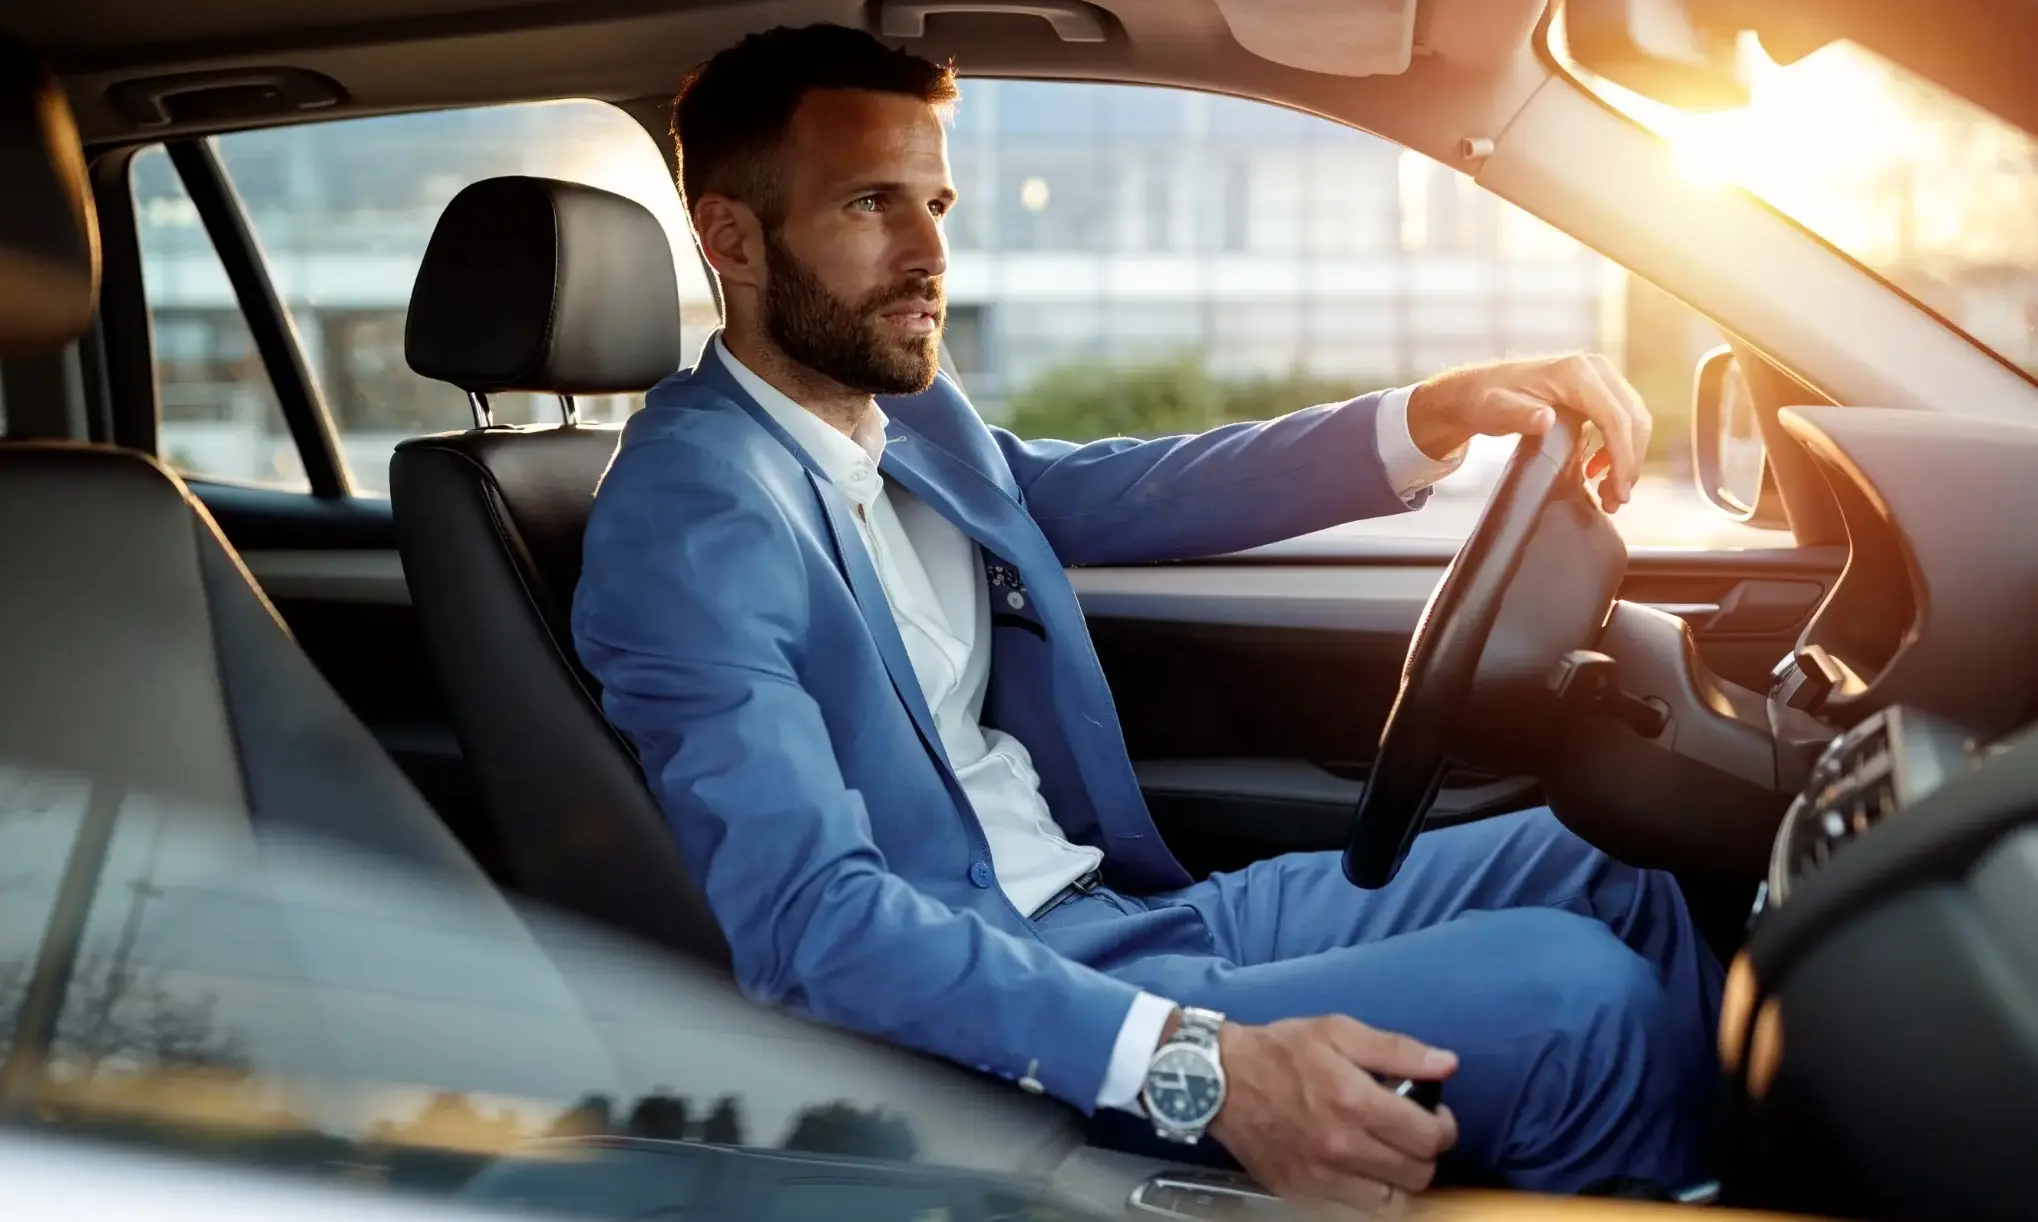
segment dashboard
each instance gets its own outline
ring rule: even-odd
[[[1847,530],[1850,554],[1843,573],[1806,627],[1798,654],[1818,664],[1812,689],[1796,693],[1791,706],[1844,728],[1899,703],[1930,710],[1988,738],[2006,734],[2038,716],[2038,541],[2032,533],[2038,516],[2038,427],[1890,408],[1787,408],[1779,417],[1784,430],[1807,451],[1824,476]]]
[[[2038,595],[2038,428],[1929,413],[1855,408],[1786,409],[1778,418],[1823,474],[1849,535],[1848,564],[1760,699],[1776,758],[1775,791],[1795,793],[1775,830],[1748,935],[1720,1022],[1726,1068],[1734,1082],[1721,1157],[1722,1204],[1879,1219],[2029,1217],[2031,1173],[2027,1119],[2038,1110]]]
[[[1779,782],[1804,778],[1774,837],[1758,911],[1786,903],[1802,878],[1826,865],[1836,853],[1973,766],[1981,745],[2012,733],[2038,715],[2038,544],[2029,527],[2038,520],[2038,490],[2028,473],[2038,469],[2038,428],[1929,413],[1859,408],[1796,408],[1781,412],[1782,426],[1807,452],[1823,475],[1847,530],[1850,554],[1840,578],[1810,619],[1794,653],[1776,668],[1768,696],[1772,728],[1793,727],[1810,771],[1779,765]]]

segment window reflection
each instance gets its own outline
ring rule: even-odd
[[[851,1170],[880,1188],[911,1172],[913,1191],[976,1193],[995,1181],[947,1168],[1005,1165],[1050,1137],[1063,1114],[1014,1101],[1009,1090],[757,1010],[726,984],[549,914],[515,908],[478,874],[459,866],[363,854],[292,832],[287,821],[123,791],[43,772],[0,766],[0,1047],[7,1057],[0,1120],[399,1191],[457,1194],[595,1217],[681,1216],[696,1192],[713,1194],[715,1218],[755,1217],[780,1182]],[[35,1021],[37,995],[55,1002],[49,1023]],[[390,812],[360,811],[365,826]]]

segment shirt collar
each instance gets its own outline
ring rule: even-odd
[[[875,495],[878,486],[876,464],[882,459],[888,417],[877,407],[859,423],[853,439],[785,395],[732,356],[718,331],[710,343],[737,382],[816,462],[830,481],[845,488],[859,502]]]

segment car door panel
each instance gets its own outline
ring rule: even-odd
[[[1339,848],[1394,694],[1408,643],[1444,562],[1398,547],[1380,559],[1356,556],[1339,563],[1238,562],[1072,570],[1150,808],[1170,843],[1194,872],[1233,868],[1280,852]],[[1715,672],[1743,686],[1761,687],[1839,572],[1845,549],[1824,547],[1734,552],[1635,549],[1620,596],[1661,607],[1690,621],[1702,656]],[[1432,821],[1441,825],[1530,806],[1541,800],[1532,780],[1466,770],[1448,777]]]

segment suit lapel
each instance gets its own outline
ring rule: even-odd
[[[877,646],[892,683],[930,750],[947,766],[947,756],[873,562],[846,504],[831,482],[810,466],[808,473],[833,535],[836,553],[849,586]]]
[[[723,368],[711,346],[703,352],[695,375],[714,386],[744,410],[803,464],[832,536],[838,564],[870,632],[893,685],[926,744],[952,777],[952,770],[873,561],[852,518],[853,511],[817,463]]]
[[[1022,619],[1028,607],[1038,624],[1030,628],[1046,639],[1058,668],[1049,696],[1062,720],[1064,737],[1093,803],[1128,786],[1136,801],[1138,790],[1111,715],[1110,689],[1090,641],[1079,602],[1058,557],[1027,511],[985,474],[896,421],[887,431],[887,449],[880,469],[964,531],[984,549],[994,622],[1002,610]],[[1101,835],[1117,843],[1144,839],[1136,824],[1105,819],[1100,808],[1097,815]]]
[[[1017,569],[1025,589],[1044,592],[1061,577],[1060,564],[1024,509],[978,471],[896,421],[887,429],[887,444],[880,469],[968,535],[987,552],[987,563],[1006,562]]]

